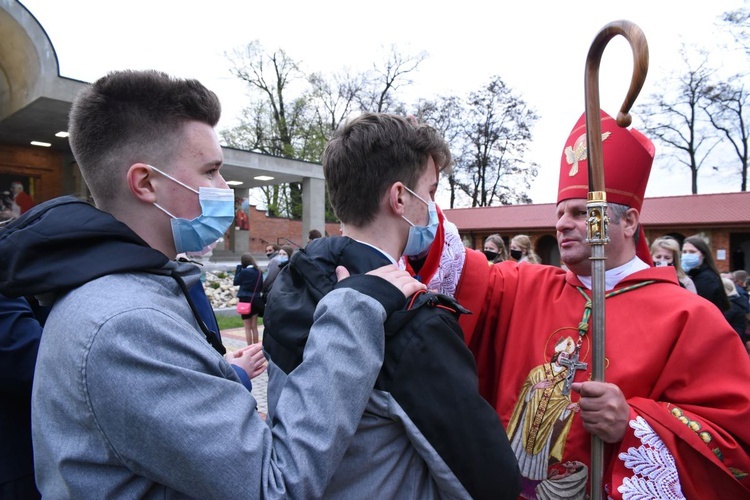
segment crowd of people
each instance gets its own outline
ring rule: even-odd
[[[0,498],[180,497],[203,498],[586,498],[594,492],[612,498],[750,498],[750,405],[747,343],[747,272],[720,275],[707,241],[694,235],[681,242],[666,236],[647,243],[640,221],[643,198],[655,152],[652,142],[637,130],[620,128],[606,113],[601,113],[610,240],[605,263],[606,313],[605,380],[592,379],[596,341],[588,327],[597,305],[592,295],[591,247],[586,242],[588,172],[585,153],[573,164],[564,151],[586,139],[584,115],[574,124],[561,155],[556,211],[558,248],[564,268],[541,264],[529,235],[488,236],[481,251],[470,249],[434,200],[440,177],[453,163],[448,144],[433,127],[389,113],[366,113],[344,123],[327,143],[322,160],[331,205],[342,223],[339,237],[311,231],[303,249],[268,244],[265,273],[252,254],[243,255],[235,273],[248,347],[227,354],[196,265],[177,256],[210,248],[235,220],[235,198],[221,175],[222,153],[215,130],[221,110],[216,95],[196,81],[171,77],[158,71],[114,71],[84,89],[71,106],[70,145],[95,204],[67,196],[41,203],[0,229],[0,359],[2,386],[0,461]],[[259,415],[250,380],[268,369],[268,417]],[[602,470],[592,469],[592,435],[605,443]],[[591,492],[592,474],[601,474],[602,491]],[[262,345],[258,333],[258,315],[264,318]]]
[[[542,264],[541,259],[534,251],[531,238],[527,235],[523,234],[519,234],[510,239],[508,246],[507,244],[508,251],[506,251],[506,244],[502,237],[498,234],[493,234],[485,238],[483,252],[490,264],[498,263],[507,260],[520,263]]]

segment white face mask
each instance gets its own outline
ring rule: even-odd
[[[198,217],[190,220],[176,217],[155,202],[154,205],[170,217],[174,242],[177,253],[200,252],[214,244],[221,238],[234,220],[234,191],[230,189],[199,187],[198,191],[185,184],[155,167],[149,165],[150,168],[198,195],[202,211]]]

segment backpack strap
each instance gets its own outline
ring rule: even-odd
[[[403,309],[390,315],[386,321],[385,326],[385,332],[386,336],[395,334],[418,314],[423,310],[432,310],[445,311],[458,319],[461,314],[473,314],[463,307],[453,298],[447,295],[422,290],[411,296]]]

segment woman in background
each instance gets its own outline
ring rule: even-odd
[[[680,256],[681,252],[679,242],[673,238],[668,236],[656,238],[651,246],[651,255],[655,266],[674,266],[680,285],[684,288],[696,294],[697,292],[695,285],[682,268]]]
[[[539,264],[542,262],[533,250],[530,238],[526,235],[517,235],[511,240],[509,245],[511,258],[519,263],[524,262],[535,264]]]
[[[486,238],[484,242],[483,253],[487,258],[489,263],[492,264],[506,260],[506,250],[504,242],[499,234],[492,234]]]
[[[722,312],[730,310],[730,305],[719,272],[714,261],[710,247],[702,238],[696,235],[685,239],[682,250],[682,266],[694,283],[698,294],[715,304]]]
[[[259,343],[258,320],[258,315],[263,312],[264,304],[261,298],[261,293],[263,286],[263,280],[262,273],[258,267],[256,262],[250,253],[246,253],[241,256],[241,263],[237,264],[233,284],[240,287],[237,296],[240,302],[251,303],[251,313],[241,315],[245,329],[246,340],[248,345]]]
[[[284,245],[279,249],[275,258],[269,263],[265,277],[265,282],[262,287],[262,291],[264,298],[268,295],[277,276],[281,269],[287,265],[293,253],[293,248],[288,245]]]

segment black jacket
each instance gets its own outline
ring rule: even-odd
[[[0,294],[10,297],[57,295],[104,276],[112,274],[143,271],[164,274],[163,268],[170,260],[167,256],[151,247],[126,225],[112,216],[73,196],[65,196],[39,204],[0,230]],[[172,274],[181,287],[197,321],[208,341],[222,354],[226,352],[216,331],[212,331],[206,324],[216,323],[212,312],[208,318],[199,309],[209,303],[203,292],[191,294],[180,277]],[[204,302],[196,305],[195,297]],[[210,306],[202,309],[210,312]]]
[[[244,268],[240,264],[236,267],[233,285],[239,286],[237,298],[244,302],[251,302],[256,296],[260,296],[263,286],[263,279],[261,271],[251,266]]]
[[[384,363],[375,385],[372,399],[348,452],[349,463],[344,463],[330,486],[339,495],[340,475],[383,476],[397,482],[403,470],[389,476],[380,469],[387,466],[367,454],[391,456],[398,440],[389,440],[372,427],[373,418],[383,422],[375,429],[400,428],[401,439],[408,439],[432,475],[445,479],[445,464],[450,469],[450,476],[442,485],[460,483],[473,498],[515,498],[520,490],[520,474],[506,435],[495,411],[479,394],[476,367],[473,357],[465,344],[457,319],[460,313],[467,312],[450,297],[431,293],[421,293],[412,297],[386,320]],[[269,416],[273,415],[274,402],[282,391],[284,376],[300,365],[316,305],[336,284],[335,268],[340,265],[346,267],[353,277],[391,263],[379,250],[345,237],[328,237],[314,240],[293,255],[289,265],[280,272],[270,293],[264,319],[264,347],[269,356]],[[386,412],[378,404],[384,396],[388,402]],[[358,470],[355,465],[358,461],[367,465]],[[453,489],[442,492],[449,496]]]
[[[110,215],[72,196],[65,196],[37,205],[0,231],[0,259],[4,264],[0,269],[0,292],[11,297],[39,295],[66,291],[103,276],[116,273],[160,268],[168,262],[168,257],[152,248],[127,226]]]
[[[747,327],[747,312],[744,300],[738,294],[729,298],[731,308],[723,313],[728,322],[744,342],[750,339],[746,338],[745,332]]]
[[[31,387],[42,327],[35,317],[29,304],[24,298],[10,298],[0,295],[0,435],[0,484],[21,480],[25,477],[28,484],[32,486],[34,475],[31,438]]]
[[[721,278],[704,263],[699,266],[689,271],[688,274],[695,284],[698,295],[702,296],[713,303],[722,311],[728,311],[730,307],[729,301],[726,295]]]

